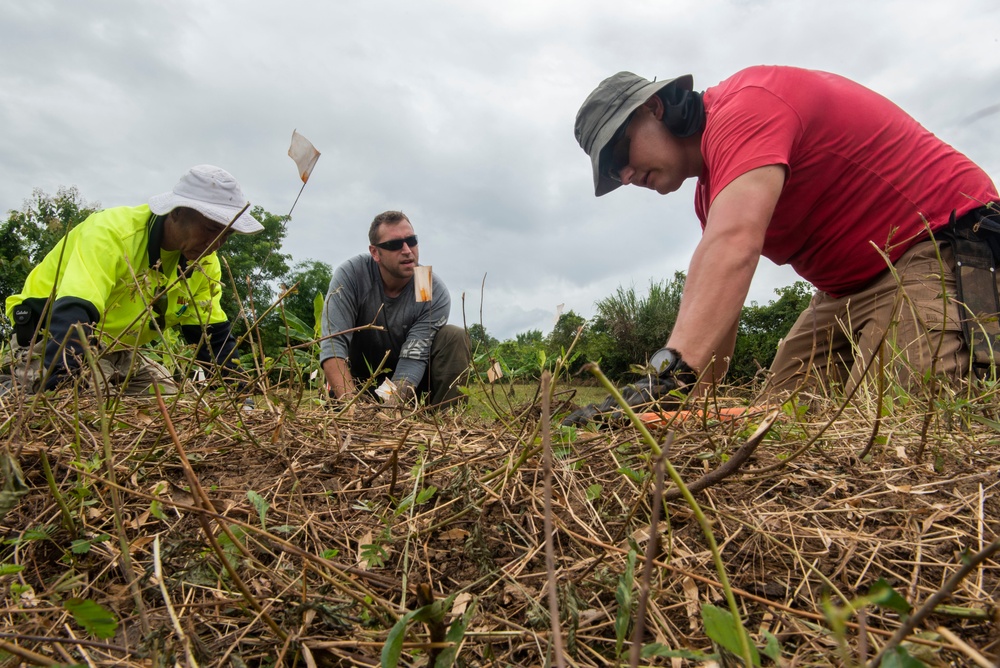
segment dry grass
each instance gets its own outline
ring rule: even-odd
[[[632,428],[553,435],[552,507],[554,567],[546,569],[540,408],[526,405],[490,423],[469,414],[422,414],[401,419],[361,405],[348,416],[317,407],[272,405],[244,413],[223,402],[168,401],[176,444],[156,403],[121,402],[110,412],[90,400],[62,397],[50,403],[15,403],[5,397],[1,454],[20,464],[27,491],[1,522],[0,575],[0,667],[26,663],[104,666],[217,665],[377,665],[390,628],[406,610],[456,594],[444,626],[463,610],[472,610],[458,653],[460,666],[542,666],[553,660],[547,582],[555,580],[567,666],[619,665],[616,592],[631,548],[638,550],[636,573],[641,572],[652,506],[649,451]],[[806,415],[782,415],[742,470],[696,495],[713,527],[746,628],[759,648],[771,633],[780,645],[781,665],[864,665],[902,624],[898,613],[872,605],[852,614],[844,609],[882,578],[916,608],[943,589],[968,556],[990,547],[1000,532],[1000,442],[994,397],[936,407],[929,417],[918,397],[886,409],[868,457],[858,459],[873,435],[873,406],[817,405]],[[699,610],[704,603],[726,607],[706,541],[683,500],[664,503],[648,594],[644,643],[712,653]],[[998,559],[993,554],[960,580],[943,607],[939,606],[907,636],[908,652],[932,665],[973,665],[975,653],[997,662]],[[667,456],[687,482],[697,479],[743,445],[756,422],[710,423],[677,424]],[[412,623],[404,642],[401,665],[423,665],[442,648],[443,624]],[[68,599],[92,600],[112,612],[120,624],[109,638],[90,635],[66,610]],[[642,665],[682,665],[682,659],[656,658]]]

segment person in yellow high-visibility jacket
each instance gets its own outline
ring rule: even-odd
[[[140,347],[161,336],[164,330],[178,325],[186,342],[197,345],[197,361],[232,368],[235,346],[227,316],[221,308],[221,270],[216,251],[232,232],[251,234],[263,231],[263,226],[247,212],[248,203],[237,181],[226,171],[208,164],[191,168],[171,191],[150,198],[148,204],[132,207],[118,207],[96,212],[68,233],[30,273],[21,292],[6,299],[6,313],[14,325],[12,373],[16,385],[29,392],[55,388],[85,367],[85,349],[88,345],[96,355],[101,387],[120,385],[126,394],[149,394],[154,383],[165,393],[177,393],[177,385],[168,370],[139,351]]]

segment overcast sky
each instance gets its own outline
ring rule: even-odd
[[[709,0],[608,2],[566,1],[376,0],[368,2],[171,0],[167,2],[0,0],[0,210],[20,209],[35,187],[53,194],[61,186],[77,186],[84,197],[105,207],[143,203],[150,195],[169,190],[188,166],[210,162],[233,172],[251,201],[278,215],[288,212],[301,184],[287,152],[293,128],[311,140],[323,154],[293,214],[284,248],[296,262],[314,258],[335,265],[367,248],[367,225],[381,210],[403,209],[420,235],[420,257],[452,291],[452,322],[462,323],[462,294],[469,324],[480,321],[501,340],[528,329],[550,330],[558,303],[590,318],[595,302],[623,286],[645,287],[685,269],[701,232],[693,211],[693,182],[669,197],[631,187],[595,199],[588,159],[574,141],[573,126],[577,108],[600,80],[622,69],[661,79],[691,72],[700,91],[750,64],[787,64],[838,72],[883,93],[1000,180],[1000,6],[996,0],[796,1]],[[775,289],[795,281],[794,273],[762,259],[749,298],[766,304]]]

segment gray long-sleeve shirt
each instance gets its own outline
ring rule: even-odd
[[[362,254],[349,259],[335,270],[325,302],[322,321],[321,363],[332,356],[349,360],[352,377],[368,378],[389,351],[385,367],[393,370],[392,379],[398,384],[402,379],[418,386],[426,371],[433,339],[439,329],[446,324],[450,313],[450,295],[443,281],[434,275],[431,302],[416,302],[412,279],[397,297],[391,299],[385,295],[378,265],[370,255]],[[333,334],[369,324],[381,325],[385,331],[370,329],[325,338]]]

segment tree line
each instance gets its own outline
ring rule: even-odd
[[[469,327],[478,372],[486,376],[489,369],[500,370],[507,380],[533,380],[562,357],[569,372],[574,374],[586,361],[598,361],[606,375],[617,382],[630,380],[631,365],[642,361],[663,345],[676,320],[685,278],[684,272],[676,272],[670,280],[652,281],[644,294],[632,287],[621,287],[613,294],[596,302],[596,315],[588,321],[571,310],[560,317],[552,331],[545,335],[539,330],[529,330],[503,342],[493,338],[479,322]],[[252,346],[262,359],[279,360],[290,356],[284,352],[316,336],[319,301],[326,292],[333,273],[330,264],[311,259],[292,264],[291,255],[281,252],[288,216],[273,215],[257,205],[251,212],[265,227],[259,235],[232,235],[219,253],[223,261],[223,278],[229,289],[223,290],[223,306],[247,352]],[[28,274],[62,236],[101,206],[86,202],[75,187],[59,189],[53,196],[36,189],[20,210],[11,210],[0,226],[0,300],[19,292]],[[809,302],[812,288],[802,281],[776,290],[777,299],[763,306],[753,302],[743,309],[729,377],[733,382],[749,382],[769,366],[781,338]],[[291,363],[305,368],[311,363],[310,355],[299,347]],[[0,336],[9,340],[11,325],[3,318],[0,322]]]
[[[485,374],[492,367],[513,378],[537,378],[544,369],[552,370],[560,358],[570,374],[576,373],[587,361],[597,361],[605,375],[619,383],[635,379],[633,366],[642,362],[663,345],[675,324],[686,277],[684,272],[676,272],[671,280],[651,281],[645,294],[634,287],[619,287],[615,293],[596,302],[596,314],[589,321],[572,311],[562,314],[551,332],[546,336],[539,330],[531,330],[501,342],[494,338],[478,323],[469,327],[478,370]],[[734,383],[744,384],[753,382],[761,371],[768,368],[775,355],[778,344],[810,301],[813,290],[807,282],[799,281],[776,290],[777,299],[763,306],[754,301],[743,307],[734,353],[727,378]]]
[[[233,324],[234,334],[242,340],[241,350],[245,352],[255,345],[262,359],[280,359],[289,342],[300,343],[304,337],[312,338],[316,319],[314,299],[317,294],[325,295],[332,277],[331,266],[321,261],[307,260],[291,265],[292,257],[282,251],[288,217],[273,214],[256,205],[250,213],[265,226],[263,232],[253,235],[232,235],[219,252],[223,268],[223,280],[228,286],[222,292],[222,306]],[[54,196],[36,188],[20,210],[11,210],[0,226],[0,302],[20,291],[28,274],[67,232],[102,207],[96,202],[87,202],[75,187],[59,189]],[[5,341],[9,340],[13,328],[6,318],[0,318],[0,337]],[[286,294],[276,307],[271,307],[281,294]]]

